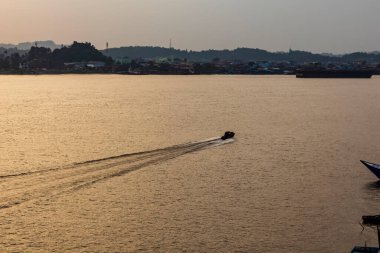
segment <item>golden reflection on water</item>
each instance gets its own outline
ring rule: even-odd
[[[345,80],[313,79],[307,80],[283,76],[170,76],[54,75],[50,76],[0,76],[0,230],[2,234],[0,245],[1,251],[51,252],[203,251],[286,252],[347,252],[356,244],[377,244],[373,230],[360,234],[360,215],[377,214],[380,210],[380,193],[376,178],[359,163],[359,158],[380,163],[380,137],[377,133],[380,128],[380,89],[378,76],[368,80],[353,79]],[[225,145],[212,139],[227,130],[236,131],[236,141]]]

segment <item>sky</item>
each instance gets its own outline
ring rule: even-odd
[[[106,48],[106,42],[112,47],[144,45],[169,47],[170,38],[174,48],[193,50],[218,49],[233,49],[239,47],[259,48],[272,51],[304,50],[319,53],[347,53],[357,51],[380,51],[380,0],[0,0],[0,43],[15,43],[40,40],[53,40],[59,44],[69,44],[76,41],[93,43],[98,49]]]

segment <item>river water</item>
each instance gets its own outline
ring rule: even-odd
[[[291,76],[139,76],[105,75],[52,75],[48,76],[0,76],[0,252],[183,252],[349,252],[354,245],[377,245],[375,231],[368,229],[363,230],[359,224],[362,214],[380,214],[380,182],[358,161],[362,159],[380,163],[380,78],[336,80],[330,79],[297,79]],[[218,139],[227,129],[236,132],[236,140],[224,141]]]

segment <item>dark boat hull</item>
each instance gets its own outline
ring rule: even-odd
[[[235,133],[233,132],[228,131],[226,132],[225,133],[221,138],[223,140],[230,139],[234,137]]]
[[[380,165],[372,163],[366,161],[360,160],[368,169],[380,179]]]
[[[352,71],[340,70],[342,71],[335,70],[337,71],[329,70],[303,70],[296,72],[296,77],[299,78],[371,78],[373,74],[373,72],[364,70]]]
[[[365,247],[356,246],[351,252],[352,253],[377,253],[379,252],[379,248],[375,247],[369,247],[365,246]]]

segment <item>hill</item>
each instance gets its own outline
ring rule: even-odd
[[[113,63],[111,58],[105,56],[90,43],[79,43],[74,41],[72,45],[52,50],[50,48],[40,47],[31,47],[31,49],[20,55],[17,49],[5,49],[4,53],[0,55],[0,70],[25,70],[48,69],[64,69],[67,64],[75,66],[76,62],[82,63],[86,66],[86,62],[101,62],[108,66]]]
[[[38,47],[42,47],[49,48],[52,50],[57,49],[62,47],[62,46],[55,43],[54,41],[50,40],[45,40],[47,41],[42,41],[26,42],[18,43],[17,45],[13,44],[1,44],[0,42],[0,48],[4,48],[7,49],[12,48],[16,48],[20,50],[30,50],[32,46],[33,47],[37,45]]]
[[[321,54],[315,54],[310,52],[294,50],[289,50],[289,52],[270,52],[265,50],[252,48],[238,48],[234,50],[214,50],[192,51],[159,47],[139,46],[132,46],[128,47],[112,48],[106,50],[102,50],[103,54],[111,57],[114,59],[127,57],[131,59],[144,58],[153,59],[167,57],[186,59],[190,61],[205,62],[209,62],[215,59],[226,60],[239,60],[247,62],[252,61],[284,61],[307,62],[348,62],[357,61],[380,62],[380,54],[376,53],[370,53],[360,52],[343,55]]]

